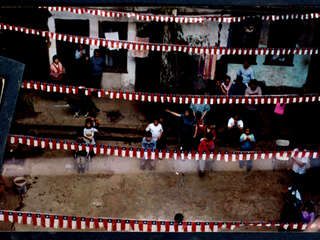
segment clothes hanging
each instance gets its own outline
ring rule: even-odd
[[[131,52],[131,56],[134,57],[143,58],[148,57],[149,50],[132,50]],[[149,38],[143,38],[135,36],[134,41],[136,42],[140,42],[149,43]]]
[[[202,76],[203,79],[208,79],[213,80],[215,77],[216,63],[217,59],[217,55],[200,54],[199,64],[198,71],[198,76]]]

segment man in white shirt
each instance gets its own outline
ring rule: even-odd
[[[235,114],[234,117],[231,117],[228,122],[227,127],[227,133],[228,139],[229,141],[238,142],[239,138],[242,133],[244,125],[242,120],[240,118],[238,114]]]
[[[152,133],[152,138],[156,141],[160,140],[162,135],[163,131],[162,125],[159,123],[158,119],[155,119],[153,123],[149,124],[146,129],[146,132],[150,132],[149,131]]]
[[[303,177],[306,172],[307,162],[308,164],[309,158],[307,157],[301,157],[303,158],[297,157],[291,157],[290,164],[289,168],[286,170],[290,170],[291,166],[292,168],[292,187],[289,188],[289,190],[292,190],[292,195],[296,195],[297,199],[300,200],[301,200],[301,196],[298,190],[299,188],[300,190],[302,179]],[[295,153],[300,150],[298,148],[294,149],[292,153],[295,154]]]
[[[156,143],[158,149],[161,149],[161,146],[163,146],[163,139],[161,139],[163,133],[163,129],[161,124],[159,123],[158,119],[155,119],[153,123],[149,124],[146,129],[146,132],[151,132],[152,136],[152,138],[156,141],[157,145]],[[159,160],[162,160],[162,158],[159,158]]]

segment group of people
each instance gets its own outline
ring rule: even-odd
[[[73,85],[82,86],[99,89],[101,84],[102,74],[106,66],[104,59],[100,57],[99,49],[94,49],[94,55],[90,58],[84,45],[79,43],[79,46],[75,53],[73,74],[72,75],[73,80],[68,82],[72,82]],[[66,73],[66,69],[64,68],[57,55],[54,55],[52,60],[54,60],[50,66],[50,82],[57,84],[66,84],[65,77]]]

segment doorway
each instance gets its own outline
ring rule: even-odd
[[[79,45],[78,43],[73,43],[64,41],[56,40],[57,50],[57,54],[61,63],[62,63],[66,70],[66,77],[70,80],[73,75],[74,77],[75,67],[75,51],[78,49]],[[56,32],[59,33],[80,36],[84,36],[89,37],[89,20],[73,20],[55,19]],[[89,47],[85,45],[86,51],[89,55]]]

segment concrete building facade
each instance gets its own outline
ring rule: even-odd
[[[238,23],[229,23],[205,20],[205,23],[181,23],[181,28],[183,33],[182,38],[186,40],[189,35],[194,38],[206,36],[208,41],[205,44],[212,46],[231,47],[311,47],[314,42],[313,35],[316,31],[315,24],[316,20],[289,20],[273,21],[266,21],[259,18],[254,18]],[[311,59],[311,55],[271,56],[250,56],[249,59],[256,74],[257,80],[264,80],[267,86],[279,86],[300,87],[306,83]],[[134,18],[121,17],[119,18],[108,18],[87,13],[81,14],[76,14],[68,12],[51,11],[52,16],[48,20],[49,31],[54,32],[58,32],[57,25],[57,20],[85,20],[89,22],[88,27],[88,37],[103,37],[105,29],[103,26],[114,23],[122,23],[126,25],[124,28],[126,39],[119,40],[134,41],[134,36],[137,36],[137,23],[142,22]],[[112,69],[104,72],[101,87],[108,89],[121,90],[125,89],[129,90],[133,90],[136,83],[136,59],[130,55],[130,51],[124,50],[125,68],[119,71]],[[235,58],[232,56],[228,58],[228,75],[235,79],[237,71],[248,56],[238,56]],[[57,45],[58,40],[50,39],[51,43],[48,50],[50,59],[59,52]],[[89,46],[90,57],[91,57],[96,46]],[[146,12],[151,10],[148,8],[139,9]],[[200,10],[195,10],[194,14],[201,14]],[[305,29],[309,29],[307,33]],[[188,14],[193,14],[189,11]]]

